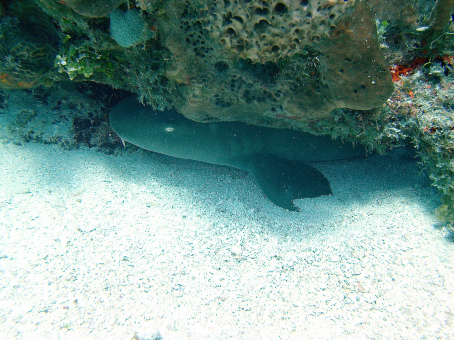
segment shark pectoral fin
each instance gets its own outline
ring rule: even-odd
[[[275,205],[291,211],[301,211],[298,207],[292,203],[294,199],[311,198],[332,194],[329,182],[321,172],[306,163],[299,161],[288,160],[277,156],[266,154],[257,154],[253,159],[248,162],[248,170],[254,177],[259,186],[266,195]]]

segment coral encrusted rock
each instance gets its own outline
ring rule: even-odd
[[[193,1],[169,1],[165,8],[166,16],[158,19],[161,43],[173,53],[172,65],[167,67],[166,77],[181,85],[182,98],[175,98],[174,103],[177,109],[190,119],[201,121],[241,121],[257,125],[278,126],[303,126],[309,121],[327,118],[334,109],[345,108],[368,110],[384,104],[394,89],[388,67],[379,46],[375,24],[370,10],[364,1],[312,0],[308,1],[213,1],[207,5],[197,4]]]
[[[292,1],[262,1],[258,0],[250,1],[240,0],[228,1],[219,0],[210,2],[209,13],[213,20],[210,28],[214,38],[220,41],[226,52],[237,53],[240,57],[254,61],[264,63],[268,61],[276,61],[283,57],[292,55],[303,50],[305,46],[317,43],[323,38],[329,37],[332,30],[337,27],[340,19],[353,8],[355,0],[314,0]]]
[[[150,39],[152,35],[152,31],[148,27],[147,23],[141,15],[140,11],[136,9],[131,9],[125,12],[117,9],[110,16],[110,31],[113,38],[118,44],[124,47],[130,47]]]
[[[124,0],[65,0],[63,3],[67,4],[70,7],[76,12],[85,16],[94,18],[107,16],[117,8],[120,4],[124,2]]]
[[[52,81],[50,75],[53,69],[54,61],[57,51],[59,43],[59,35],[53,24],[52,20],[37,6],[30,2],[20,3],[13,16],[4,17],[0,23],[0,58],[2,61],[0,64],[0,88],[9,89],[17,89],[32,88],[41,85],[49,85]]]

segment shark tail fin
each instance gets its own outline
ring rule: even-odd
[[[248,162],[248,170],[253,176],[259,186],[266,195],[268,199],[278,206],[291,211],[301,211],[292,201],[296,199],[311,198],[332,194],[329,182],[323,174],[311,165],[300,161],[288,160],[274,155],[264,154],[258,154],[253,159]]]

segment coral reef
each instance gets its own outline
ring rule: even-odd
[[[329,86],[333,94],[333,99],[337,107],[361,110],[367,110],[378,107],[386,102],[394,89],[384,56],[379,47],[375,26],[369,8],[363,1],[356,6],[352,16],[341,21],[334,31],[333,36],[319,48],[323,53],[321,59],[325,66],[323,82]]]
[[[291,128],[316,134],[328,134],[364,144],[370,149],[384,152],[390,148],[411,144],[417,148],[434,184],[442,192],[443,204],[436,216],[445,221],[454,223],[454,192],[452,186],[454,181],[453,150],[452,57],[454,53],[453,24],[450,20],[453,9],[453,0],[250,0],[211,1],[195,0],[121,0],[91,1],[20,0],[1,4],[0,53],[6,62],[0,66],[0,84],[3,89],[34,87],[51,81],[93,82],[136,93],[140,99],[157,109],[176,108],[188,118],[201,122],[234,121],[279,128]],[[105,125],[100,118],[78,116],[73,125],[77,140],[88,145],[109,144]],[[38,117],[31,112],[23,112],[14,125],[22,132],[37,122]],[[36,3],[40,8],[36,21],[31,20],[32,6]],[[28,27],[39,28],[45,35],[40,36]]]
[[[432,21],[430,27],[435,30],[441,30],[445,28],[448,24],[450,20],[452,12],[454,8],[454,0],[437,0],[432,15]]]
[[[208,9],[208,14],[210,18],[209,28],[214,39],[220,41],[226,53],[236,53],[239,57],[256,62],[265,63],[269,61],[275,62],[284,57],[293,55],[303,51],[307,45],[313,45],[322,39],[331,36],[331,31],[339,26],[340,19],[353,8],[354,0],[339,1],[335,0],[279,1],[246,1],[242,0],[228,1],[219,1],[212,1]]]
[[[421,1],[415,0],[387,0],[385,6],[382,0],[366,0],[373,13],[375,18],[382,21],[392,22],[394,26],[406,27],[417,22],[418,18],[418,7],[422,6],[421,5]],[[426,8],[422,9],[422,7],[419,11],[422,13],[426,11]]]
[[[65,0],[63,3],[67,5],[76,12],[80,14],[88,17],[95,18],[107,16],[117,8],[125,0],[95,0],[97,1],[89,0]]]
[[[125,12],[117,9],[110,16],[110,31],[113,38],[118,44],[124,47],[130,47],[149,40],[153,35],[145,20],[141,15],[140,11],[136,9],[131,9]]]
[[[334,113],[335,127],[327,120],[311,123],[311,128],[318,133],[329,133],[357,140],[380,152],[384,152],[390,147],[412,145],[417,149],[423,165],[429,175],[433,185],[440,191],[442,204],[437,210],[436,215],[439,220],[448,224],[454,231],[454,104],[452,98],[454,98],[454,57],[444,56],[436,56],[416,66],[410,72],[401,74],[399,78],[395,80],[396,89],[384,108],[373,110],[366,114],[360,114],[346,110],[340,110]],[[412,64],[418,64],[415,60]]]
[[[194,120],[239,120],[258,125],[282,126],[283,121],[294,126],[300,126],[311,120],[325,118],[336,108],[369,109],[382,105],[393,91],[392,83],[384,57],[378,46],[375,25],[366,4],[358,3],[354,8],[350,2],[337,7],[337,2],[292,2],[291,10],[310,12],[315,8],[335,11],[331,21],[326,20],[312,24],[318,27],[313,39],[301,41],[300,47],[310,43],[304,50],[289,52],[288,48],[283,45],[272,54],[266,52],[271,45],[258,52],[232,53],[225,49],[227,39],[219,34],[219,15],[215,13],[220,7],[196,6],[188,1],[175,3],[170,1],[165,9],[170,17],[157,20],[163,43],[173,54],[172,66],[167,71],[168,78],[182,85],[183,99],[173,103],[181,113]],[[255,13],[259,7],[265,12],[275,12],[278,5],[285,12],[283,2],[271,2],[267,11],[261,2],[244,2],[244,7]],[[274,25],[263,29],[267,37],[276,36],[276,42],[284,41],[274,34]],[[276,12],[270,18],[274,17],[277,25],[287,17],[287,13],[278,20]],[[226,13],[239,10],[240,2],[234,9],[227,8]],[[311,72],[303,75],[305,69],[311,68]],[[278,62],[264,61],[273,57]],[[294,75],[302,75],[297,80]],[[293,25],[287,22],[289,28]]]
[[[25,1],[9,8],[7,13],[0,22],[0,58],[2,61],[0,64],[0,88],[7,89],[17,89],[32,88],[41,85],[48,85],[52,83],[52,75],[55,57],[59,43],[59,35],[51,20],[40,8],[30,1]]]

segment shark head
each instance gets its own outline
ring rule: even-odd
[[[111,126],[114,130],[123,140],[148,150],[164,154],[175,157],[185,158],[198,159],[196,153],[206,149],[207,141],[210,137],[210,132],[214,132],[209,126],[209,124],[198,123],[190,120],[181,115],[175,110],[168,110],[160,111],[151,109],[151,107],[140,104],[134,97],[130,97],[118,104],[111,110],[109,118]]]

